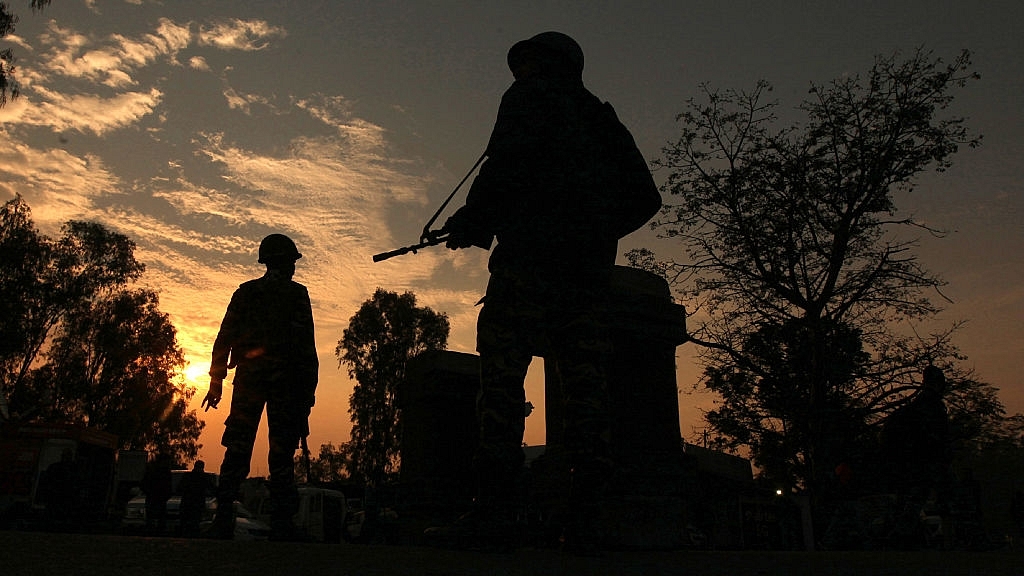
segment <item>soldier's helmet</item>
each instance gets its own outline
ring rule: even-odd
[[[274,233],[267,236],[260,242],[258,262],[264,264],[274,261],[289,260],[294,261],[302,258],[302,254],[298,252],[296,245],[288,236]]]
[[[584,54],[578,43],[571,37],[563,33],[555,31],[548,31],[519,42],[512,46],[507,55],[507,62],[510,69],[514,72],[524,58],[542,58],[548,63],[557,67],[567,74],[576,78],[581,78],[584,66]]]

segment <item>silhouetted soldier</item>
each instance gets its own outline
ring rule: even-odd
[[[950,441],[948,414],[943,398],[946,391],[946,381],[942,371],[933,365],[924,369],[922,386],[906,405],[893,412],[884,422],[882,434],[882,444],[885,456],[884,465],[889,474],[889,488],[899,496],[909,498],[921,504],[928,500],[934,500],[949,481],[952,458]]]
[[[565,408],[565,444],[573,476],[567,532],[570,547],[580,527],[592,527],[602,487],[610,472],[608,388],[605,363],[612,352],[607,323],[602,312],[619,239],[643,225],[662,205],[648,167],[628,131],[618,120],[613,109],[589,92],[582,83],[583,51],[572,38],[557,32],[546,32],[514,45],[508,53],[508,64],[516,80],[502,98],[484,162],[468,194],[466,203],[446,223],[449,248],[488,247],[498,239],[489,261],[490,279],[478,320],[477,344],[481,365],[481,389],[479,397],[480,442],[475,461],[479,482],[477,507],[452,527],[427,531],[436,538],[474,530],[480,538],[507,542],[509,517],[515,506],[515,483],[523,465],[524,379],[533,356],[543,356],[557,366]]]
[[[206,503],[207,494],[212,489],[212,485],[205,471],[205,462],[197,459],[192,470],[181,479],[180,484],[181,500],[179,510],[182,536],[191,538],[199,535],[201,522]]]
[[[145,493],[146,515],[147,530],[155,534],[163,534],[167,527],[167,503],[172,494],[172,482],[171,461],[168,455],[161,453],[155,456],[147,466],[140,486]]]
[[[266,405],[269,433],[269,486],[273,511],[271,517],[272,539],[291,539],[296,537],[292,516],[298,511],[298,496],[294,478],[294,455],[301,437],[308,433],[308,416],[315,401],[314,395],[318,379],[318,364],[310,299],[306,287],[292,280],[296,262],[301,256],[292,240],[282,234],[272,234],[263,239],[259,248],[259,260],[267,269],[264,276],[244,283],[233,294],[213,347],[210,390],[202,404],[216,408],[222,394],[222,383],[229,368],[235,367],[234,392],[222,442],[226,449],[217,494],[217,510],[210,535],[219,538],[232,538],[234,523],[233,503],[238,497],[240,484],[248,476],[253,447],[262,413]]]

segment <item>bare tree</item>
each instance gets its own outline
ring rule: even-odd
[[[914,390],[922,368],[933,362],[964,383],[977,382],[956,364],[960,358],[950,338],[955,328],[920,338],[906,327],[933,318],[940,310],[927,293],[941,294],[942,280],[922,267],[915,254],[916,233],[939,233],[907,217],[897,216],[896,197],[913,191],[916,177],[927,169],[945,170],[960,145],[977,146],[960,117],[944,117],[953,92],[976,77],[966,50],[949,64],[921,49],[905,60],[879,56],[866,77],[850,76],[810,88],[810,97],[798,107],[804,122],[777,129],[776,102],[766,100],[771,86],[761,81],[751,92],[716,91],[704,86],[701,100],[693,99],[680,117],[681,139],[666,148],[658,167],[671,170],[664,188],[669,201],[653,225],[663,237],[680,241],[685,257],[663,259],[646,248],[629,253],[632,264],[662,273],[695,311],[694,341],[700,345],[704,385],[720,394],[724,401],[707,415],[721,445],[750,449],[757,464],[780,482],[808,487],[857,448],[855,440]]]

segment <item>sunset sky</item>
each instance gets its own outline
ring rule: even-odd
[[[772,82],[784,117],[806,96],[811,83],[868,71],[875,55],[926,47],[947,61],[969,48],[982,79],[957,92],[953,113],[967,116],[970,129],[984,135],[982,148],[957,153],[952,170],[923,177],[914,193],[896,199],[902,213],[951,232],[943,239],[922,239],[922,262],[950,283],[942,292],[951,299],[936,326],[968,320],[956,341],[981,378],[999,388],[1009,413],[1024,412],[1024,326],[1024,162],[1024,3],[1007,1],[713,2],[668,1],[592,2],[377,2],[226,0],[56,0],[41,13],[32,14],[28,0],[8,2],[21,18],[15,35],[0,43],[15,50],[23,96],[0,110],[0,202],[23,194],[41,231],[54,236],[67,219],[95,220],[134,239],[147,270],[142,284],[158,291],[190,362],[185,372],[197,389],[195,409],[206,392],[211,344],[233,289],[263,271],[255,255],[259,240],[272,231],[291,235],[304,255],[295,277],[311,292],[321,363],[319,397],[311,419],[311,447],[348,440],[347,400],[353,386],[333,354],[349,318],[376,288],[415,292],[420,303],[450,315],[450,349],[473,352],[477,302],[486,283],[486,251],[432,249],[374,264],[371,255],[416,241],[425,221],[481,154],[501,95],[513,80],[504,63],[512,43],[548,29],[569,33],[586,54],[584,81],[596,95],[612,103],[650,161],[680,133],[675,118],[704,81],[717,88],[751,88],[759,78]],[[687,394],[697,377],[691,344],[678,348],[681,428],[691,438],[711,397]],[[219,410],[207,412],[201,455],[216,472],[229,396]],[[543,399],[538,370],[532,372],[527,397],[540,408],[528,421],[527,442],[543,443]],[[666,255],[674,247],[641,230],[619,247],[649,246]],[[254,457],[253,474],[266,474],[265,424]]]

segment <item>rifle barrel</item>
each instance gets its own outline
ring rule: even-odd
[[[416,253],[419,249],[443,243],[447,241],[448,235],[440,235],[416,244],[377,254],[373,256],[373,262],[379,262],[397,256],[403,255],[410,252]]]

